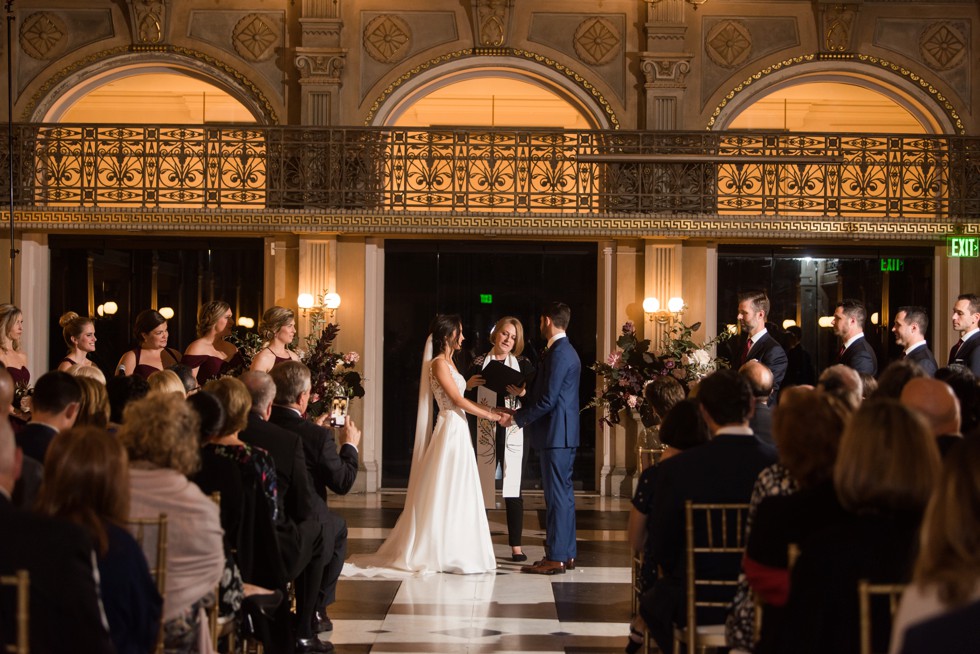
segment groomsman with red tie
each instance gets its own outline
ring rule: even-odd
[[[958,295],[957,301],[954,305],[952,315],[952,328],[960,333],[960,340],[951,348],[947,364],[960,364],[969,368],[976,376],[980,377],[980,296],[973,294]]]
[[[766,322],[770,309],[770,300],[764,292],[754,291],[739,294],[738,319],[741,330],[747,335],[738,364],[739,368],[749,361],[758,360],[770,369],[773,377],[772,391],[767,404],[772,407],[777,396],[787,370],[788,364],[787,354],[779,343],[767,330]]]
[[[875,352],[864,336],[864,325],[867,313],[863,303],[853,299],[845,299],[837,304],[833,318],[833,332],[843,341],[838,357],[838,363],[845,365],[859,372],[873,376],[877,376],[877,360]]]

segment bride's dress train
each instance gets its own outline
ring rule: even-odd
[[[429,368],[429,383],[439,408],[438,418],[421,456],[415,456],[404,508],[389,536],[376,553],[351,556],[342,571],[345,576],[359,575],[372,576],[378,575],[401,576],[441,572],[468,574],[490,572],[497,568],[468,424],[464,412],[449,399]],[[451,375],[461,394],[465,388],[465,379],[454,368]]]

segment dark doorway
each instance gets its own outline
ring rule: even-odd
[[[421,357],[429,323],[436,312],[461,314],[465,340],[456,366],[465,371],[474,357],[489,350],[488,333],[498,318],[512,314],[523,323],[526,343],[524,354],[534,362],[545,346],[538,332],[538,314],[543,304],[557,299],[570,305],[572,316],[567,335],[582,359],[581,406],[588,404],[596,380],[588,365],[595,360],[597,277],[597,249],[593,243],[528,243],[485,241],[385,241],[385,295],[383,449],[382,486],[395,489],[407,486],[414,436]],[[595,490],[595,418],[593,408],[581,414],[582,444],[577,453],[574,478],[578,489]],[[540,475],[533,450],[523,482],[526,489],[540,487]]]
[[[257,321],[263,309],[263,241],[259,239],[203,239],[199,238],[115,237],[111,238],[51,236],[51,312],[53,327],[50,333],[49,360],[53,369],[62,358],[66,349],[57,320],[66,310],[87,315],[90,277],[95,307],[111,301],[118,307],[114,315],[94,313],[97,340],[96,351],[91,357],[107,376],[111,375],[122,353],[133,346],[132,326],[135,316],[144,309],[170,307],[175,313],[168,322],[170,347],[182,351],[195,338],[196,314],[200,303],[220,298],[230,304],[236,320],[244,315]],[[152,290],[155,284],[157,298],[156,307],[151,304]]]

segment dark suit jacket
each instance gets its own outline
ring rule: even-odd
[[[772,397],[776,397],[786,374],[788,364],[788,360],[786,352],[774,337],[768,331],[757,342],[753,343],[752,348],[741,363],[754,359],[759,361],[768,367],[772,373],[774,381]]]
[[[581,360],[567,337],[558,339],[546,353],[524,402],[524,406],[514,414],[514,421],[521,429],[527,426],[531,445],[537,449],[552,448],[576,448],[580,445],[579,386],[581,371]]]
[[[358,471],[358,453],[356,448],[349,444],[344,444],[338,453],[333,431],[300,417],[293,409],[280,406],[273,406],[270,422],[298,435],[301,439],[303,447],[306,467],[309,472],[315,493],[326,503],[326,487],[340,495],[346,494],[352,487]]]
[[[980,334],[975,334],[965,341],[956,353],[954,357],[949,363],[957,363],[968,367],[976,376],[980,377]]]
[[[877,358],[873,348],[866,337],[862,337],[857,340],[840,355],[839,363],[850,367],[858,372],[876,376],[878,371],[877,362]]]
[[[31,422],[24,426],[16,435],[16,442],[18,447],[22,448],[24,455],[32,458],[39,462],[43,463],[47,449],[51,442],[58,433],[55,429],[46,425]]]
[[[960,608],[954,609],[929,619],[910,625],[905,632],[901,654],[932,654],[939,652],[946,654],[974,654],[980,650],[980,631],[976,628],[980,619],[980,601],[975,601]]]
[[[938,368],[936,360],[928,345],[923,345],[916,348],[909,353],[906,358],[915,363],[930,376],[934,376]]]
[[[19,569],[28,569],[30,576],[30,651],[34,654],[62,654],[69,651],[87,654],[112,654],[115,650],[106,627],[93,568],[95,560],[92,542],[86,531],[77,525],[15,509],[4,495],[0,495],[0,573],[7,575]],[[0,615],[4,616],[0,630],[8,629],[8,616],[14,615],[11,592],[0,595]]]
[[[756,401],[755,410],[751,419],[749,425],[756,437],[763,442],[774,447],[771,424],[772,418],[772,411],[766,403]]]
[[[16,481],[12,495],[13,505],[20,509],[31,510],[38,495],[43,479],[43,464],[29,456],[24,456],[22,466],[20,478]]]

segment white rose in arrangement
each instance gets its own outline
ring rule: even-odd
[[[690,355],[696,365],[702,367],[706,367],[712,363],[712,358],[708,352],[704,349],[700,349],[695,351]]]

